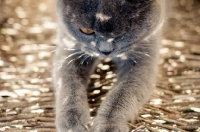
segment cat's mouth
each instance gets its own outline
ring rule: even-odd
[[[98,57],[106,58],[107,57],[112,57],[116,58],[117,57],[121,57],[123,55],[129,54],[129,52],[134,51],[134,50],[136,46],[137,45],[131,45],[131,44],[124,47],[118,48],[117,47],[111,52],[108,53],[110,54],[105,54],[105,53],[98,50],[98,48],[91,48],[84,46],[84,48],[83,46],[81,50],[87,54],[91,56]]]
[[[100,57],[100,53],[98,53],[98,51],[91,48],[85,47],[85,46],[81,48],[82,51],[91,56],[98,57]]]

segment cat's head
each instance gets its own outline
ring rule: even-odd
[[[88,54],[95,56],[117,56],[125,52],[128,52],[135,45],[152,34],[158,25],[159,25],[162,18],[162,14],[164,6],[164,0],[58,0],[57,7],[58,20],[61,26],[62,30],[68,37],[68,39],[73,39],[73,42],[76,42],[76,47],[79,47],[80,49]]]

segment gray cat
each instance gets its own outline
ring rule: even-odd
[[[152,91],[153,84],[155,83],[157,68],[158,52],[160,43],[161,29],[165,16],[166,0],[57,0],[57,14],[59,26],[58,36],[59,44],[57,47],[56,54],[53,77],[56,90],[56,124],[58,132],[129,132],[128,122],[132,122],[137,115],[139,109],[148,99]],[[87,100],[87,87],[90,75],[93,71],[99,58],[105,58],[110,56],[113,60],[117,67],[117,81],[114,85],[112,90],[108,93],[105,100],[103,101],[92,124],[89,113],[89,108]]]

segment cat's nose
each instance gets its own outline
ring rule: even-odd
[[[104,55],[108,55],[111,54],[112,51],[108,51],[110,52],[100,52],[103,53]]]
[[[105,45],[100,47],[99,46],[99,50],[102,54],[107,55],[111,54],[113,52],[114,48],[115,47],[106,47]]]
[[[111,54],[111,53],[114,49],[114,43],[112,42],[106,41],[103,41],[99,42],[97,46],[99,50],[102,54],[107,55]]]

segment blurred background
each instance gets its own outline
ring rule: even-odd
[[[54,95],[52,85],[51,71],[53,63],[52,60],[56,45],[56,28],[57,26],[55,16],[55,0],[0,0],[0,131],[15,132],[55,132],[54,117]],[[173,0],[173,12],[170,16],[170,19],[166,29],[164,31],[164,37],[162,40],[162,47],[160,51],[160,55],[158,80],[155,86],[155,90],[150,100],[141,110],[135,123],[129,123],[130,127],[136,131],[141,132],[200,132],[200,0]],[[115,81],[114,67],[111,61],[107,59],[101,62],[97,67],[96,71],[91,77],[90,89],[88,91],[88,99],[91,109],[91,115],[94,116],[99,105],[107,92],[111,87]]]

